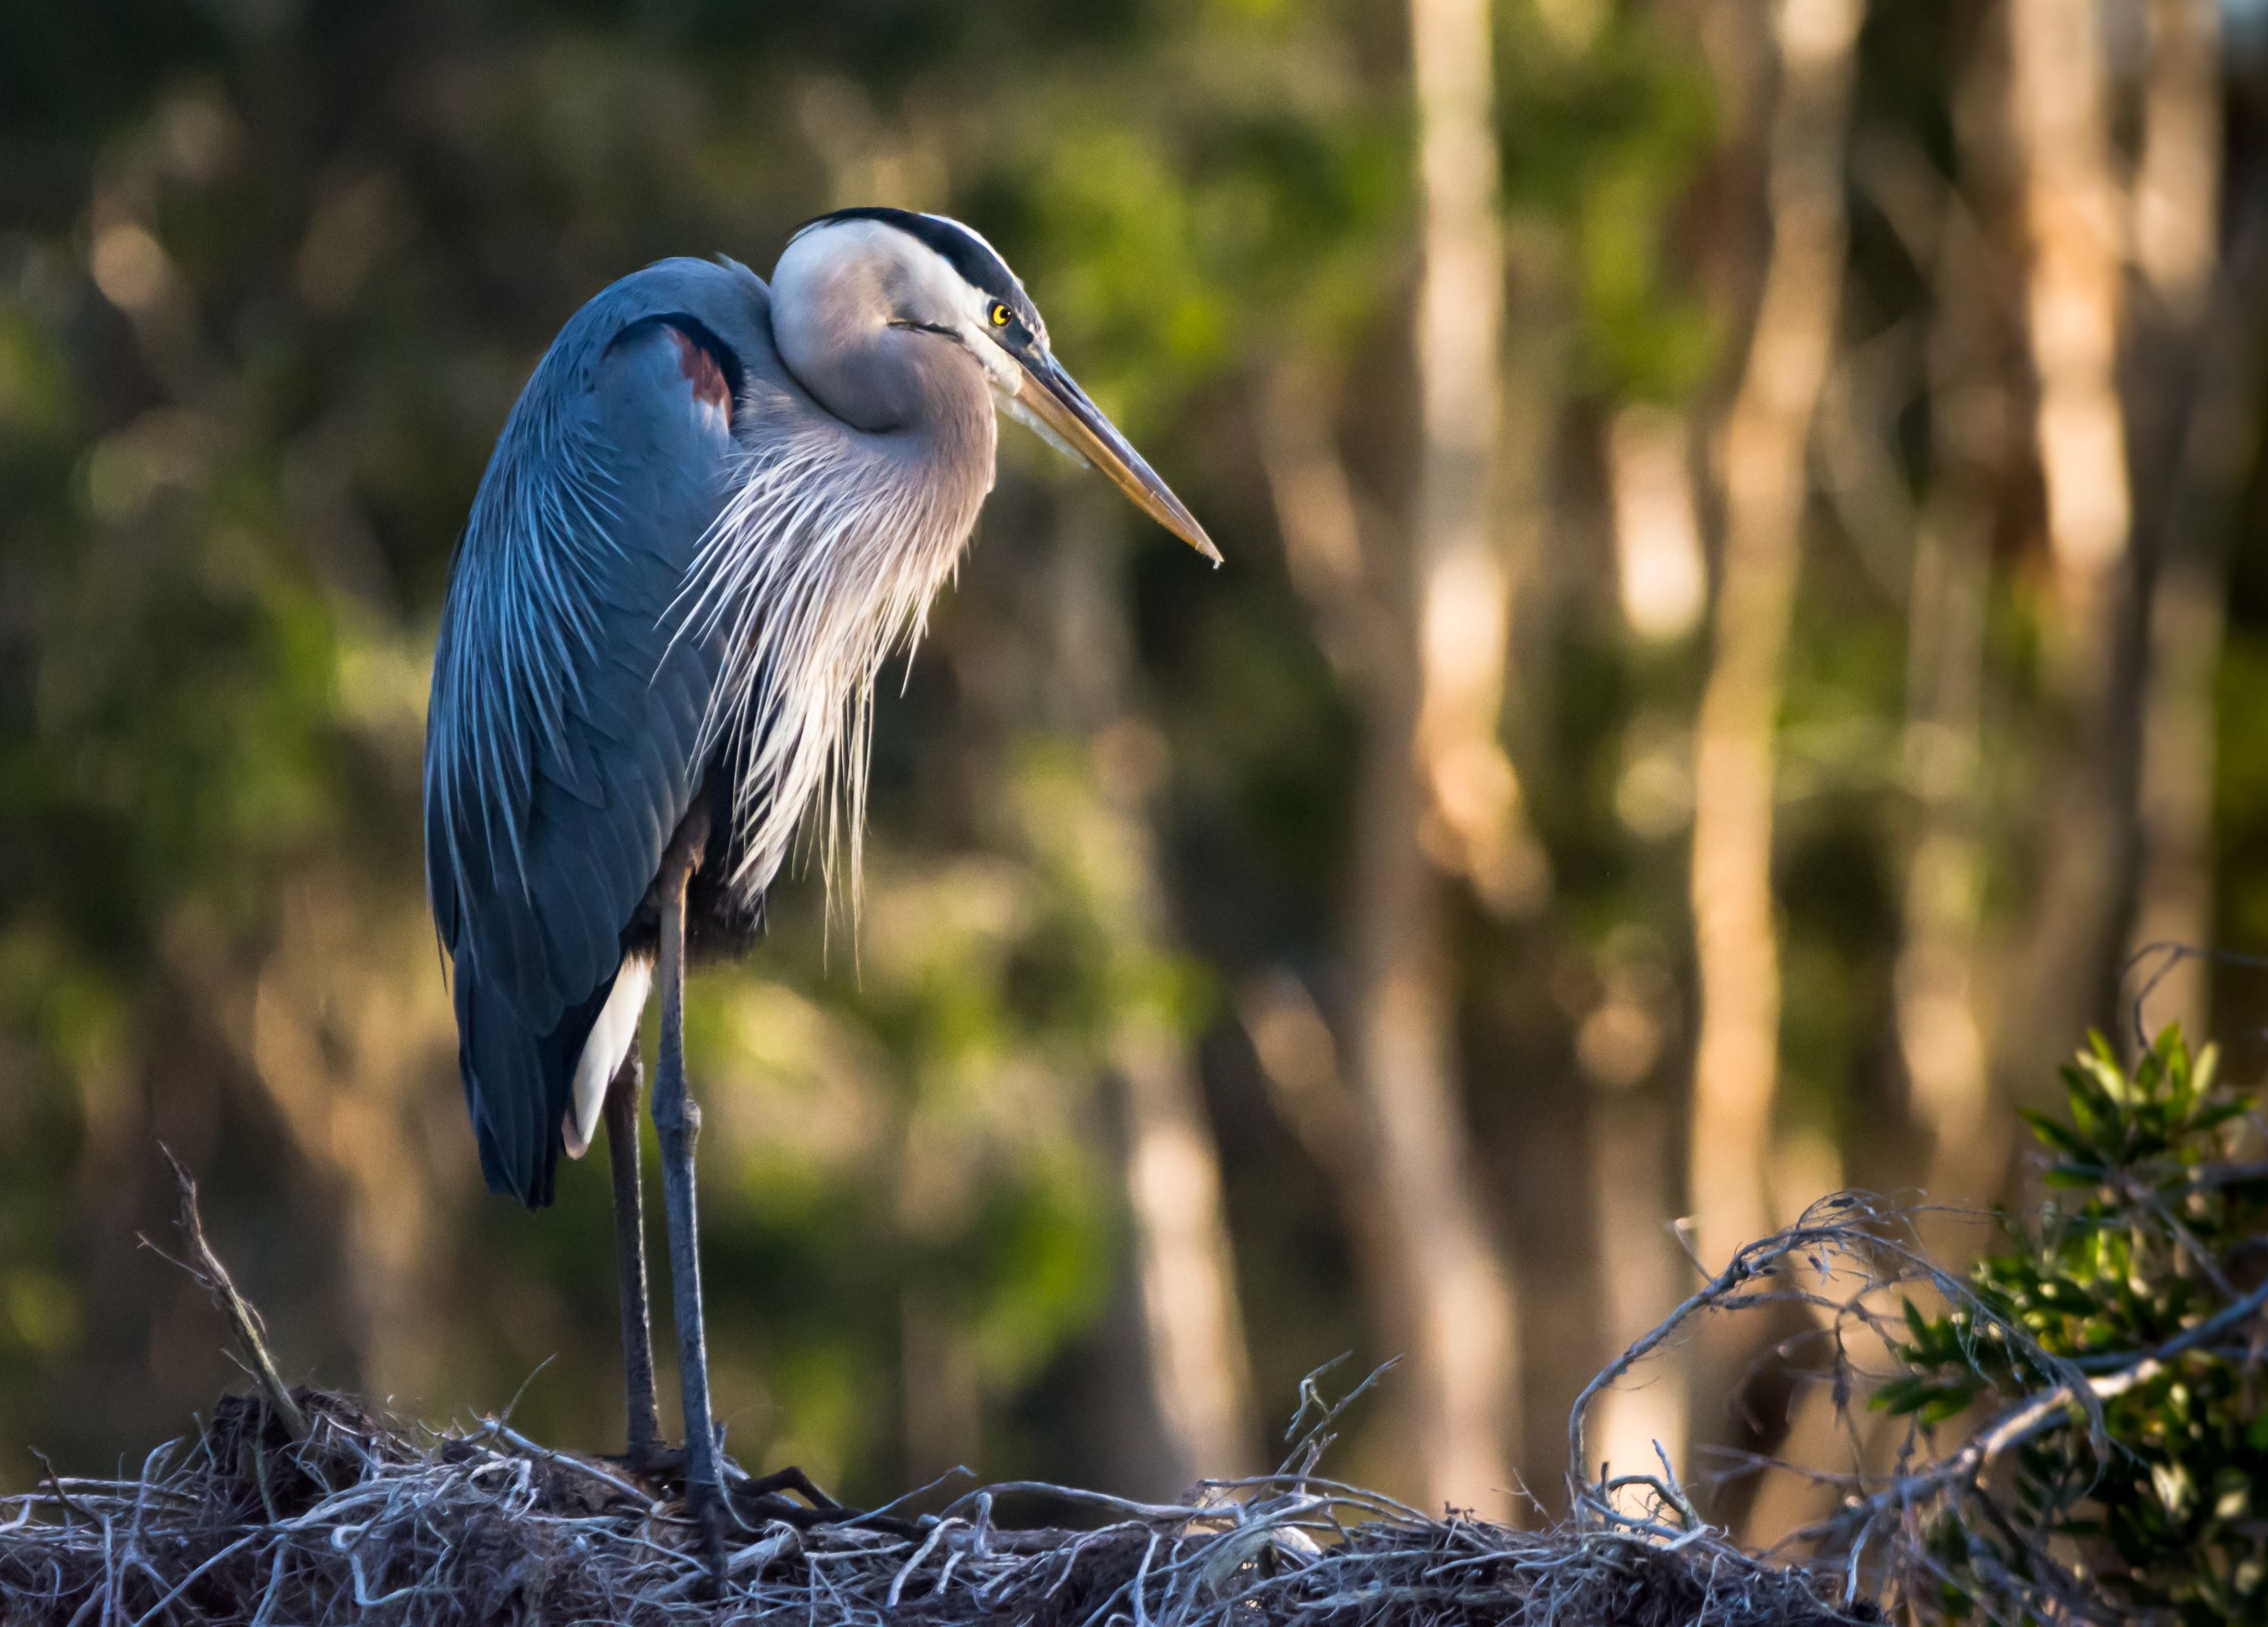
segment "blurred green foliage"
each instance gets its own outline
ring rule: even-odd
[[[1128,1347],[1108,1053],[1114,1025],[1143,1011],[1190,1038],[1225,1021],[1219,982],[1181,946],[1168,899],[1134,908],[1110,850],[1149,815],[1114,802],[1094,740],[1160,689],[1174,738],[1141,737],[1196,789],[1141,789],[1222,868],[1265,853],[1310,934],[1329,926],[1310,887],[1327,827],[1277,852],[1275,828],[1307,826],[1344,747],[1328,682],[1262,547],[1265,507],[1207,447],[1238,373],[1275,345],[1351,345],[1381,314],[1408,204],[1400,89],[1391,63],[1360,57],[1393,21],[1351,7],[872,4],[762,11],[733,4],[279,4],[8,8],[0,24],[0,1438],[99,1455],[168,1427],[228,1378],[189,1301],[130,1241],[159,1214],[151,1141],[163,1135],[204,1170],[217,1229],[303,1370],[437,1410],[500,1399],[549,1356],[523,1416],[558,1437],[603,1445],[615,1428],[604,1183],[578,1174],[555,1216],[522,1217],[475,1195],[416,864],[423,681],[449,548],[502,415],[556,326],[604,282],[661,254],[731,252],[762,268],[801,217],[876,198],[959,212],[995,239],[1045,302],[1061,353],[1239,548],[1229,593],[1145,557],[1133,624],[1106,628],[1094,701],[1065,711],[1054,531],[1076,519],[1105,604],[1122,596],[1126,520],[1079,517],[1041,459],[1014,451],[966,583],[883,724],[865,917],[828,919],[815,873],[783,888],[772,942],[751,972],[705,978],[692,1012],[693,1061],[710,1108],[707,1237],[723,1397],[745,1452],[775,1451],[876,1491],[958,1458],[1061,1473],[1144,1426]],[[1282,1342],[1300,1372],[1345,1327]],[[336,1072],[291,1094],[308,1058]],[[320,957],[322,988],[286,986]]]
[[[662,254],[727,253],[763,271],[797,222],[850,202],[938,208],[976,224],[1024,275],[1066,360],[1221,541],[1231,568],[1208,574],[1014,438],[962,577],[880,721],[865,918],[830,923],[814,865],[784,884],[753,964],[696,980],[691,1025],[718,1399],[742,1461],[789,1461],[868,1501],[953,1465],[1159,1490],[1130,1269],[1113,1038],[1129,1022],[1161,1022],[1194,1056],[1223,1166],[1260,1413],[1282,1417],[1300,1376],[1344,1349],[1374,1361],[1405,1347],[1359,1300],[1360,1223],[1269,1093],[1238,1004],[1256,980],[1288,972],[1333,1016],[1348,987],[1359,709],[1284,563],[1257,440],[1269,379],[1294,362],[1336,392],[1338,442],[1364,523],[1396,538],[1414,461],[1408,335],[1416,258],[1405,8],[1388,0],[872,0],[784,7],[720,0],[98,0],[0,5],[0,1484],[32,1477],[25,1441],[92,1468],[166,1438],[235,1377],[196,1293],[133,1242],[169,1209],[160,1137],[200,1171],[215,1235],[297,1372],[435,1417],[502,1405],[539,1365],[520,1421],[564,1447],[618,1443],[609,1219],[601,1172],[570,1170],[556,1211],[531,1217],[478,1193],[439,965],[419,895],[417,785],[426,676],[451,547],[509,405],[559,324],[608,281]],[[1543,378],[1544,491],[1521,574],[1506,733],[1554,885],[1548,909],[1510,922],[1460,906],[1451,942],[1476,1167],[1525,1301],[1526,1481],[1548,1488],[1566,1402],[1610,1351],[1595,1127],[1677,1123],[1690,1042],[1687,849],[1691,716],[1706,640],[1634,638],[1618,611],[1602,431],[1632,401],[1708,416],[1736,362],[1762,212],[1742,169],[1744,110],[1676,4],[1500,0],[1496,66],[1519,381]],[[1816,506],[1784,700],[1780,887],[1787,993],[1780,1128],[1828,1152],[1822,1181],[1911,1185],[1924,1157],[1889,1030],[1902,864],[1917,811],[1903,774],[1907,565]],[[2047,806],[2033,629],[2040,575],[2012,520],[1996,534],[1981,819],[1995,933]],[[2216,888],[2229,942],[2268,939],[2268,563],[2239,553],[2217,716]],[[1889,484],[1919,504],[1935,485],[1920,391],[1929,271],[1856,176],[1849,337],[1889,379]],[[1862,152],[1918,152],[1931,176],[1963,183],[1948,136],[1974,9],[1955,0],[1875,5],[1861,48]],[[1395,1489],[1408,1456],[1385,1426],[1354,1419],[1341,1469]],[[1584,1037],[1600,1012],[1644,1017],[1624,1072],[1589,1071]],[[2233,979],[2217,993],[2239,1033],[2258,992]],[[1677,1134],[1664,1127],[1664,1214],[1677,1213]]]

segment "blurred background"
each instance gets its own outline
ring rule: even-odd
[[[1219,574],[1014,431],[968,564],[880,719],[864,917],[830,919],[815,864],[777,889],[770,941],[746,968],[699,979],[691,1012],[718,1398],[735,1454],[876,1500],[958,1464],[1148,1494],[1264,1465],[1309,1369],[1405,1358],[1349,1421],[1335,1469],[1427,1505],[1561,1506],[1567,1406],[1589,1374],[1684,1295],[1708,1263],[1845,1182],[1977,1205],[2023,1189],[2015,1116],[2088,1025],[2122,1021],[2121,966],[2162,939],[2268,951],[2268,509],[2259,408],[2268,376],[2268,7],[2250,0],[874,0],[790,8],[711,0],[88,0],[0,7],[0,1485],[135,1462],[238,1378],[199,1293],[135,1240],[169,1215],[161,1138],[204,1176],[210,1225],[292,1372],[439,1423],[503,1407],[555,1444],[614,1449],[622,1432],[604,1160],[567,1169],[557,1210],[533,1216],[481,1190],[419,865],[418,777],[429,659],[451,548],[502,419],[550,335],[597,288],[661,254],[726,253],[764,272],[797,222],[852,202],[938,209],[975,224],[1024,275],[1065,357],[1222,543]],[[1781,1323],[1681,1346],[1603,1406],[1592,1447],[1623,1469],[1724,1447],[1840,1450],[1817,1395],[1752,1365]],[[2182,964],[2146,1012],[2219,1036],[2245,1078],[2268,1062],[2261,975]],[[1805,1491],[1727,1483],[1714,1506],[1762,1536],[1801,1516]]]

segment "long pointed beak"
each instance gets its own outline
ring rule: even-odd
[[[1082,458],[1112,480],[1138,506],[1218,566],[1223,557],[1196,519],[1049,352],[1035,344],[1018,356],[1027,383],[1018,400]]]

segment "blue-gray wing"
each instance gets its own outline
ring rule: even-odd
[[[629,928],[703,777],[696,754],[718,660],[712,641],[677,635],[676,607],[688,567],[725,496],[735,461],[731,418],[747,351],[770,343],[765,289],[740,267],[674,260],[625,278],[584,306],[554,342],[514,409],[486,473],[454,563],[437,648],[425,763],[426,877],[437,927],[452,960],[462,1079],[489,1186],[536,1205],[549,1202],[578,1059],[621,968]]]

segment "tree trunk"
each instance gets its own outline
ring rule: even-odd
[[[1076,843],[1079,884],[1095,918],[1111,934],[1115,983],[1135,991],[1116,1014],[1107,1044],[1123,1116],[1124,1173],[1151,1395],[1160,1437],[1154,1491],[1171,1495],[1202,1477],[1230,1476],[1256,1470],[1259,1436],[1216,1143],[1207,1119],[1189,1041],[1158,992],[1170,936],[1148,809],[1166,767],[1164,741],[1130,710],[1130,637],[1124,614],[1123,522],[1115,510],[1097,512],[1103,497],[1089,492],[1073,504],[1075,535],[1057,553],[1059,578],[1052,619],[1060,640],[1051,711],[1093,742],[1094,801],[1083,815],[1093,826]]]
[[[1947,186],[1934,202],[1932,324],[1926,342],[1932,455],[1930,497],[1920,515],[1910,585],[1904,771],[1917,826],[1906,861],[1899,947],[1893,983],[1897,1037],[1911,1115],[1926,1139],[1925,1191],[1939,1203],[1980,1205],[1994,1196],[2010,1134],[1992,1111],[1981,964],[1985,877],[1983,727],[1992,519],[2016,438],[2015,404],[2007,382],[2021,345],[2007,320],[1992,247],[1978,227],[1975,200],[1989,188],[1998,144],[1994,112],[2007,85],[1999,52],[1986,48],[1964,70],[1955,111],[1961,169],[1968,187]]]
[[[2107,66],[2096,6],[2071,0],[2008,0],[2013,142],[2022,188],[2026,257],[2026,328],[2036,393],[2032,427],[2042,481],[2052,593],[2043,622],[2051,731],[2061,735],[2061,756],[2042,777],[2037,818],[2040,859],[2028,941],[2018,959],[2029,980],[2012,1006],[2016,1017],[1996,1048],[2011,1092],[2026,1093],[2103,1007],[2132,877],[2142,612],[2131,542],[2133,507],[2124,409],[2117,378],[2124,313],[2121,199],[2113,176]]]
[[[1774,731],[1799,563],[1809,432],[1833,350],[1846,237],[1842,171],[1859,0],[1780,0],[1775,33],[1782,80],[1766,160],[1772,243],[1749,353],[1724,437],[1726,536],[1712,660],[1698,714],[1691,884],[1701,991],[1689,1179],[1702,1257],[1713,1263],[1771,1227],[1766,1190],[1781,1010],[1771,880]]]
[[[1511,629],[1512,572],[1497,534],[1498,438],[1505,423],[1502,367],[1506,272],[1493,104],[1493,43],[1487,0],[1410,0],[1418,133],[1423,259],[1414,339],[1422,419],[1415,536],[1419,691],[1415,750],[1426,801],[1421,814],[1426,851],[1445,869],[1466,877],[1484,905],[1501,914],[1525,912],[1541,900],[1545,884],[1543,858],[1527,828],[1517,777],[1498,738]]]
[[[1661,1076],[1682,1021],[1675,981],[1653,934],[1626,930],[1609,939],[1598,955],[1602,996],[1577,1030],[1576,1056],[1587,1086],[1592,1220],[1602,1285],[1597,1345],[1585,1355],[1595,1364],[1627,1349],[1658,1324],[1666,1308],[1683,1297],[1690,1269],[1673,1231],[1679,1196],[1675,1113]],[[1674,643],[1693,634],[1706,607],[1707,573],[1693,473],[1693,438],[1689,418],[1668,408],[1644,403],[1623,408],[1609,425],[1604,445],[1619,602],[1627,630],[1647,644]],[[1656,1370],[1599,1395],[1584,1433],[1591,1462],[1569,1468],[1591,1477],[1654,1472],[1657,1449],[1675,1463],[1684,1462],[1689,1424],[1686,1385]],[[1676,734],[1683,719],[1656,705],[1631,720],[1628,739]],[[1633,1510],[1645,1499],[1634,1488],[1624,1498]]]
[[[1123,1018],[1111,1043],[1127,1108],[1129,1191],[1136,1225],[1139,1285],[1157,1410],[1179,1463],[1179,1483],[1255,1472],[1258,1431],[1216,1149],[1184,1038],[1152,1010]]]
[[[1454,968],[1447,949],[1444,886],[1418,842],[1423,792],[1410,767],[1417,746],[1414,704],[1395,719],[1375,718],[1365,753],[1357,903],[1356,1074],[1368,1108],[1402,1307],[1396,1329],[1410,1348],[1412,1424],[1427,1506],[1450,1503],[1498,1515],[1506,1513],[1515,1347],[1513,1301],[1476,1200],[1471,1152],[1459,1098],[1454,1028]]]
[[[1617,592],[1626,625],[1642,640],[1663,642],[1683,639],[1696,629],[1705,608],[1708,582],[1691,467],[1690,431],[1686,417],[1665,407],[1640,405],[1623,409],[1612,420],[1606,447],[1615,542]]]
[[[2153,436],[2172,473],[2157,505],[2139,790],[2139,872],[2129,955],[2155,945],[2209,946],[2213,925],[2212,799],[2215,766],[2213,688],[2222,643],[2227,563],[2220,505],[2241,466],[2252,346],[2255,283],[2222,281],[2216,298],[2222,139],[2218,11],[2189,0],[2152,0],[2141,150],[2132,215],[2135,260],[2153,303],[2151,372],[2180,379],[2179,401],[2161,405],[2168,432]],[[2208,978],[2205,962],[2188,959],[2139,967],[2144,976],[2163,972],[2143,1015],[2151,1026],[2177,1021],[2195,1037],[2206,1031]],[[2241,243],[2231,269],[2249,256]]]
[[[1989,1108],[1989,1074],[1977,989],[1984,902],[1983,711],[1992,514],[2014,410],[2003,379],[2015,346],[2002,330],[1991,255],[1962,196],[1913,154],[1911,174],[1881,176],[1908,203],[1910,243],[1932,268],[1933,298],[1925,353],[1933,451],[1927,502],[1915,518],[1909,589],[1904,778],[1915,827],[1907,852],[1893,991],[1896,1030],[1912,1115],[1926,1139],[1924,1191],[1940,1204],[1977,1204],[1988,1198],[2004,1161],[2007,1137]],[[1889,1438],[1878,1417],[1849,1414],[1832,1385],[1815,1380],[1800,1389],[1773,1454],[1786,1463],[1830,1474],[1874,1470]],[[1839,1494],[1834,1484],[1789,1472],[1763,1476],[1740,1528],[1745,1544],[1766,1550],[1830,1514]],[[1976,117],[1998,85],[1982,62],[1969,68],[1955,114],[1964,163],[1986,151]],[[1974,1247],[1973,1226],[1933,1228],[1921,1222],[1950,1258]],[[1877,1340],[1858,1330],[1845,1356],[1866,1363],[1888,1360]]]
[[[431,980],[410,975],[431,940],[423,911],[384,911],[341,872],[316,868],[282,892],[277,946],[260,972],[241,1024],[230,1023],[296,1152],[340,1199],[341,1301],[351,1317],[359,1382],[374,1393],[418,1399],[436,1380],[438,1351],[433,1267],[458,1191],[418,1153],[423,1094],[437,1061],[449,1056],[449,1009]],[[364,961],[377,944],[394,953]],[[372,973],[370,964],[395,969],[395,976]]]
[[[1335,1182],[1381,1343],[1410,1356],[1412,1382],[1404,1414],[1425,1500],[1502,1511],[1515,1354],[1511,1300],[1473,1193],[1472,1158],[1456,1090],[1444,886],[1420,843],[1424,788],[1417,773],[1416,577],[1411,554],[1381,545],[1365,552],[1358,505],[1331,438],[1327,391],[1304,367],[1282,365],[1261,408],[1263,462],[1292,581],[1311,606],[1324,649],[1356,695],[1366,719],[1357,811],[1359,876],[1351,924],[1356,986],[1346,1059],[1351,1093],[1342,1095],[1339,1051],[1295,983],[1257,984],[1246,997],[1245,1017],[1278,1110]]]
[[[2046,506],[2046,537],[2055,573],[2056,621],[2051,626],[2051,667],[2066,700],[2081,704],[2110,677],[2100,656],[2112,588],[2127,563],[2132,513],[2124,420],[2117,377],[2122,314],[2121,210],[2111,167],[2109,93],[2098,7],[2083,0],[2008,0],[2013,128],[2023,180],[2023,213],[2029,248],[2027,320],[2036,390],[2035,429]]]
[[[1936,1202],[1981,1204],[1992,1196],[2005,1139],[1989,1123],[1989,1071],[1977,987],[1984,875],[1977,777],[1982,768],[1980,712],[1989,571],[1990,513],[1940,461],[1934,490],[1916,542],[1909,615],[1908,714],[1904,740],[1904,776],[1919,827],[1907,857],[1894,994],[1897,1037],[1911,1111],[1929,1142],[1925,1189]],[[1940,409],[1951,416],[1952,404],[1940,394]]]
[[[1388,1342],[1406,1346],[1411,1366],[1408,1417],[1425,1499],[1506,1513],[1519,1367],[1513,1292],[1482,1210],[1460,1097],[1447,871],[1469,882],[1481,903],[1503,915],[1530,909],[1549,885],[1542,855],[1524,821],[1518,783],[1499,738],[1511,629],[1512,575],[1499,531],[1506,256],[1498,206],[1489,10],[1483,0],[1411,0],[1425,257],[1413,341],[1422,416],[1415,520],[1405,538],[1366,537],[1358,503],[1333,443],[1329,392],[1298,361],[1278,364],[1260,408],[1261,447],[1292,581],[1314,612],[1320,639],[1366,720],[1357,807],[1358,873],[1351,924],[1355,981],[1345,1051],[1363,1129],[1351,1137],[1290,1095],[1297,1069],[1269,1057],[1270,1031],[1288,1033],[1281,1001],[1256,997],[1248,1019],[1287,1113],[1367,1221],[1355,1239]]]
[[[1596,1318],[1602,1325],[1591,1358],[1594,1367],[1637,1344],[1689,1290],[1691,1269],[1675,1236],[1675,1120],[1663,1086],[1661,1058],[1675,1021],[1676,988],[1661,946],[1650,932],[1625,930],[1609,939],[1600,955],[1602,997],[1577,1032],[1577,1057],[1587,1086],[1593,1216],[1599,1278]],[[1689,1400],[1684,1385],[1658,1369],[1641,1373],[1597,1398],[1584,1436],[1593,1461],[1572,1468],[1595,1479],[1614,1474],[1653,1473],[1657,1448],[1676,1464],[1685,1461]]]
[[[1448,948],[1447,897],[1437,863],[1464,873],[1485,902],[1514,908],[1535,882],[1533,850],[1521,822],[1518,786],[1498,735],[1509,628],[1510,576],[1493,534],[1493,472],[1501,415],[1499,363],[1505,279],[1492,101],[1492,40],[1485,0],[1410,0],[1425,257],[1413,341],[1423,419],[1414,529],[1378,580],[1389,617],[1366,661],[1361,696],[1367,722],[1359,801],[1351,1059],[1373,1146],[1384,1249],[1395,1263],[1395,1335],[1410,1356],[1409,1412],[1425,1501],[1509,1513],[1511,1400],[1518,1393],[1513,1298],[1476,1197],[1472,1153],[1460,1102],[1454,961]]]
[[[1323,652],[1365,714],[1367,726],[1358,817],[1366,858],[1378,843],[1371,799],[1413,784],[1407,719],[1415,657],[1408,573],[1377,516],[1366,516],[1333,434],[1340,391],[1323,371],[1307,359],[1286,359],[1273,367],[1256,411],[1262,460],[1289,576],[1310,611]],[[1385,1145],[1372,1130],[1378,1110],[1368,1077],[1351,1078],[1360,1067],[1295,975],[1282,971],[1254,980],[1239,1005],[1274,1108],[1329,1180],[1380,1348],[1401,1353],[1423,1312],[1410,1252],[1412,1224],[1389,1187]],[[1356,900],[1353,935],[1359,944],[1373,941],[1379,927],[1367,890]],[[1413,1408],[1410,1417],[1417,1454],[1431,1466],[1423,1417]],[[1436,1465],[1425,1469],[1427,1485],[1446,1496],[1449,1473]],[[1416,836],[1405,822],[1400,839],[1414,853]],[[1399,747],[1382,737],[1400,718]]]

